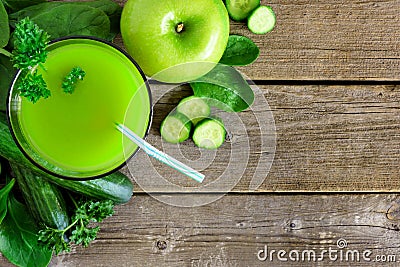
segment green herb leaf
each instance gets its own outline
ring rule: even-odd
[[[100,222],[104,219],[110,216],[114,213],[113,209],[114,205],[112,201],[110,200],[104,200],[102,201],[82,201],[79,203],[79,207],[77,208],[75,217],[76,219],[80,219],[85,223],[83,224],[87,224],[91,221],[96,222]]]
[[[27,17],[19,21],[13,34],[14,40],[14,48],[12,52],[12,61],[15,67],[24,70],[29,70],[39,64],[44,63],[47,57],[47,53],[46,48],[48,44],[49,40],[49,36],[46,32],[41,29]]]
[[[254,92],[242,76],[235,68],[222,64],[218,64],[215,68],[205,75],[190,84],[193,90],[195,96],[202,97],[206,99],[209,104],[229,112],[239,112],[248,108],[254,102]]]
[[[0,1],[0,44],[0,48],[1,48],[7,45],[9,39],[10,33],[10,31],[8,19],[8,15],[2,2]]]
[[[8,212],[0,226],[0,250],[3,256],[4,256],[12,263],[18,266],[31,267],[44,267],[48,265],[52,256],[52,251],[39,245],[36,225],[25,206],[17,201],[13,196],[10,196],[8,203]]]
[[[66,241],[65,237],[64,232],[53,228],[50,228],[46,226],[46,228],[42,230],[39,231],[38,236],[39,234],[38,240],[41,245],[52,251],[57,255],[63,252],[69,252],[71,251],[71,247],[70,243]]]
[[[228,41],[226,49],[219,63],[234,66],[243,66],[248,65],[254,62],[258,58],[259,54],[259,49],[255,43],[250,39],[244,36],[234,35],[230,35]]]
[[[22,96],[26,97],[30,101],[34,103],[35,103],[41,98],[48,98],[51,94],[50,90],[48,90],[46,83],[43,78],[41,74],[37,74],[37,70],[36,69],[34,73],[28,73],[24,76],[19,81],[17,85],[17,90],[21,93],[18,93]]]
[[[71,95],[74,91],[76,86],[76,84],[79,80],[83,80],[86,74],[80,67],[74,67],[64,79],[62,85],[62,87],[65,93],[70,93]]]
[[[71,243],[80,244],[86,248],[97,236],[99,230],[99,226],[90,226],[90,222],[100,222],[107,217],[111,216],[114,212],[114,204],[111,200],[95,201],[86,199],[78,202],[77,204],[71,196],[71,198],[76,207],[75,213],[72,217],[72,223],[67,228],[60,230],[48,227],[39,231],[39,241],[46,247],[53,250],[57,255],[63,251],[70,251]],[[66,240],[65,235],[70,230],[72,230],[70,236]]]
[[[74,35],[88,35],[106,39],[110,37],[110,20],[106,14],[101,10],[88,5],[63,2],[47,2],[23,9],[15,13],[10,14],[9,18],[12,25],[21,18],[28,17],[49,34],[52,38],[56,38]]]
[[[28,18],[25,18],[19,21],[13,34],[14,40],[14,48],[12,52],[11,59],[15,67],[19,68],[22,72],[17,84],[17,89],[20,95],[28,98],[32,102],[34,103],[42,97],[46,98],[51,95],[42,76],[42,75],[37,74],[37,69],[33,71],[36,66],[45,62],[47,57],[47,53],[46,49],[49,41],[49,35],[41,29]]]
[[[91,242],[96,239],[99,228],[98,226],[96,227],[89,228],[85,226],[81,225],[78,225],[75,230],[72,231],[71,240],[73,242],[78,245],[80,244],[84,247],[88,247]]]
[[[11,181],[6,184],[0,191],[0,224],[1,224],[7,213],[7,206],[8,198],[9,194],[15,183],[15,179],[12,179]]]

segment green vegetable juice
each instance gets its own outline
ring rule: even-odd
[[[67,172],[67,176],[81,178],[97,176],[110,172],[125,162],[126,157],[131,156],[138,147],[131,142],[126,141],[120,132],[115,129],[115,123],[123,123],[140,136],[144,137],[150,122],[150,96],[142,75],[134,64],[122,53],[118,50],[101,42],[89,39],[68,39],[51,44],[44,69],[38,67],[52,95],[33,104],[22,96],[18,116],[19,126],[29,148],[52,165],[56,166],[52,171],[57,171],[60,167],[60,173]],[[72,94],[65,93],[61,87],[64,77],[76,66],[82,67],[86,74],[83,81],[78,81]],[[31,156],[28,149],[27,154]]]

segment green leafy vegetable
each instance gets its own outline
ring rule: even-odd
[[[87,247],[97,236],[99,230],[99,226],[89,226],[89,223],[100,222],[107,217],[111,216],[114,212],[114,203],[110,200],[95,201],[91,200],[82,200],[78,203],[71,197],[72,200],[76,208],[75,213],[72,218],[72,223],[67,228],[60,230],[48,227],[39,231],[39,240],[46,248],[53,250],[56,255],[64,251],[69,252],[71,248],[71,243],[80,244],[84,247]],[[71,233],[67,240],[65,236],[69,230]]]
[[[15,13],[11,14],[10,19],[13,21],[17,21],[25,17],[35,17],[41,13],[47,12],[55,7],[68,5],[70,4],[87,6],[95,8],[104,12],[108,17],[110,21],[111,33],[111,39],[119,33],[119,27],[122,9],[122,7],[115,2],[111,0],[97,0],[95,1],[80,1],[60,2],[47,2],[37,5],[31,6],[27,8],[22,9]]]
[[[0,111],[5,111],[6,109],[6,100],[11,83],[16,71],[16,70],[13,66],[12,62],[11,62],[9,57],[0,54]]]
[[[8,200],[7,209],[8,209],[7,214],[0,226],[0,250],[3,256],[4,256],[12,263],[18,266],[31,267],[44,267],[48,265],[52,256],[52,251],[40,245],[38,241],[39,236],[37,234],[38,229],[35,222],[24,205],[20,203],[11,195]]]
[[[0,0],[1,1],[4,3],[5,7],[13,12],[14,12],[27,7],[30,6],[47,1],[48,0]]]
[[[195,96],[202,97],[206,99],[209,104],[229,112],[239,112],[249,107],[254,102],[254,95],[253,91],[241,74],[234,68],[223,64],[218,64],[215,68],[205,75],[190,84],[193,90]]]
[[[50,92],[47,88],[47,86],[42,76],[37,73],[37,69],[34,70],[35,67],[44,63],[47,57],[47,53],[46,48],[49,41],[49,35],[35,24],[28,18],[25,18],[19,21],[14,32],[14,50],[13,48],[11,59],[15,67],[21,69],[21,77],[18,81],[17,85],[17,89],[20,93],[20,95],[27,98],[34,103],[38,101],[41,97],[46,98],[50,96]]]
[[[49,35],[45,31],[41,29],[34,23],[28,18],[23,18],[25,19],[20,20],[16,26],[15,30],[13,34],[14,40],[14,48],[12,52],[12,61],[15,67],[26,71],[30,70],[37,65],[45,62],[47,55],[46,47],[47,47],[49,40]]]
[[[258,58],[260,51],[256,44],[250,39],[244,36],[234,35],[230,35],[228,41],[226,49],[220,61],[220,63],[232,66],[241,66],[248,65],[254,62]]]
[[[28,17],[49,34],[52,38],[56,38],[74,35],[88,35],[106,39],[110,37],[110,20],[106,14],[100,9],[83,4],[64,2],[46,2],[41,4],[35,5],[11,14],[9,17],[11,25],[23,18]]]
[[[9,39],[10,31],[8,20],[8,15],[2,2],[0,1],[0,43],[0,48],[1,48],[7,45]]]
[[[41,74],[37,74],[37,70],[34,71],[36,72],[26,74],[17,85],[17,89],[20,93],[20,95],[25,97],[30,101],[34,103],[35,103],[41,98],[47,98],[51,95],[50,90],[48,90],[46,83],[43,78]]]
[[[7,213],[7,206],[8,198],[9,194],[15,183],[15,179],[13,179],[5,185],[0,191],[0,224],[1,224]]]
[[[110,21],[110,37],[107,39],[112,40],[120,31],[120,21],[122,9],[123,8],[114,1],[110,0],[96,0],[98,1],[78,2],[74,2],[74,3],[83,5],[87,5],[91,7],[96,8],[104,12],[108,17]]]
[[[71,94],[74,92],[76,84],[79,80],[83,80],[86,74],[80,67],[74,67],[64,79],[62,85],[62,87],[65,93],[69,93]]]

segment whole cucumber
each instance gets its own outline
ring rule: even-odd
[[[60,191],[58,186],[49,182],[36,174],[29,169],[24,168],[19,165],[12,163],[11,167],[15,175],[15,177],[29,210],[34,218],[38,221],[43,223],[47,226],[52,228],[61,230],[66,228],[69,224],[69,219],[65,201]]]
[[[22,153],[15,143],[10,132],[6,118],[4,114],[0,112],[0,155],[13,163],[20,165],[25,168],[31,169],[35,173],[51,182],[56,184],[59,186],[87,196],[99,199],[108,199],[113,201],[118,204],[128,202],[132,195],[133,185],[130,179],[120,172],[116,172],[104,177],[91,180],[81,181],[62,179],[45,172],[32,164]]]

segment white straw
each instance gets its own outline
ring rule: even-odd
[[[175,159],[161,151],[160,151],[148,143],[137,135],[124,125],[116,123],[117,129],[131,140],[147,153],[148,155],[153,157],[163,163],[175,169],[188,176],[196,181],[201,183],[204,179],[205,176],[199,172],[195,170]]]

